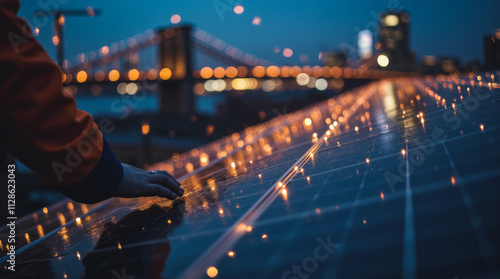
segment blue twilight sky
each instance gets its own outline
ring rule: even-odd
[[[78,53],[96,50],[102,46],[125,39],[148,29],[171,25],[170,18],[173,14],[179,14],[182,18],[181,23],[191,23],[200,28],[245,51],[267,60],[280,64],[301,64],[299,56],[306,53],[309,58],[308,64],[318,64],[318,53],[323,50],[338,49],[342,43],[356,46],[356,32],[367,27],[373,28],[376,15],[389,8],[405,9],[411,13],[411,46],[418,56],[429,55],[443,55],[459,57],[463,62],[478,59],[483,61],[482,44],[482,36],[500,27],[500,0],[481,0],[471,1],[449,0],[288,0],[148,0],[137,1],[117,0],[21,0],[20,16],[27,18],[32,25],[33,10],[43,9],[42,3],[67,3],[59,5],[63,9],[77,9],[89,6],[102,10],[102,16],[92,18],[82,17],[66,18],[65,32],[66,40],[66,57],[74,58]],[[51,20],[43,24],[39,24],[39,39],[51,56],[55,57],[55,48],[50,41],[53,35],[53,24]],[[277,54],[273,51],[275,47],[292,49],[294,53],[290,58],[284,57],[281,52]],[[240,3],[244,8],[244,12],[238,16],[231,8]],[[252,19],[257,16],[261,18],[261,25],[252,25]]]

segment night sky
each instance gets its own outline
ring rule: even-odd
[[[429,55],[458,57],[464,62],[478,59],[483,61],[482,44],[482,36],[500,27],[500,0],[469,1],[427,0],[385,0],[381,1],[369,0],[324,0],[320,1],[274,0],[177,0],[149,0],[135,1],[113,0],[100,1],[96,0],[54,0],[54,2],[68,2],[61,9],[77,9],[89,6],[102,10],[102,16],[91,18],[66,18],[65,32],[66,40],[66,58],[72,59],[79,53],[98,49],[102,46],[125,39],[148,29],[171,25],[170,19],[173,14],[178,14],[182,17],[181,24],[190,23],[249,53],[278,64],[295,65],[303,65],[298,56],[305,54],[310,58],[306,64],[315,65],[319,63],[318,56],[320,51],[338,49],[341,44],[356,46],[356,31],[374,26],[376,20],[374,16],[389,8],[403,9],[409,11],[411,16],[411,45],[417,56]],[[55,48],[52,44],[53,24],[51,19],[44,25],[39,25],[40,32],[39,39],[51,56],[55,58]],[[39,3],[51,1],[26,0],[21,2],[20,15],[32,22],[33,11],[42,8]],[[281,52],[275,53],[274,48],[291,48],[294,53],[292,57],[286,59]],[[244,8],[244,12],[238,16],[231,8],[240,3]],[[261,18],[261,25],[253,25],[252,20],[257,16]]]

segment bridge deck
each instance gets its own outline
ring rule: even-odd
[[[309,275],[315,278],[403,277],[408,278],[455,278],[499,275],[500,241],[500,189],[497,182],[500,177],[500,99],[498,83],[478,82],[475,78],[401,79],[376,82],[296,113],[283,116],[238,135],[223,139],[158,166],[176,165],[186,172],[176,171],[187,193],[184,198],[173,202],[156,198],[114,199],[91,207],[65,201],[19,220],[16,273],[1,272],[19,279],[35,276],[41,278],[123,278],[174,277],[197,278],[218,273],[218,278],[294,278]]]

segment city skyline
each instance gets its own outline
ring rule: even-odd
[[[485,1],[481,4],[464,2],[459,5],[451,5],[451,1],[444,1],[423,3],[412,1],[364,1],[355,5],[342,1],[334,2],[324,1],[305,4],[303,2],[295,1],[266,3],[262,1],[200,1],[168,2],[150,1],[151,5],[132,6],[118,5],[116,1],[103,2],[93,1],[71,1],[59,7],[63,9],[87,8],[87,4],[103,11],[101,16],[92,18],[68,18],[65,23],[65,38],[66,58],[70,60],[82,52],[88,52],[148,30],[171,25],[171,16],[180,15],[180,24],[192,24],[249,53],[278,64],[319,64],[319,52],[340,49],[351,49],[356,46],[357,31],[365,29],[375,30],[379,14],[387,9],[406,10],[411,14],[410,33],[410,46],[418,58],[426,55],[458,57],[463,63],[478,60],[483,62],[482,36],[500,26],[500,19],[494,16],[494,11],[500,9],[500,3],[493,1]],[[55,59],[55,48],[52,43],[53,29],[52,19],[33,24],[33,11],[45,8],[35,1],[26,1],[21,4],[20,15],[27,18],[32,28],[39,27],[38,39],[51,56]],[[238,15],[232,8],[238,3],[245,9]],[[286,47],[293,51],[292,57],[285,57],[282,52]],[[132,10],[140,10],[144,16],[134,16]],[[482,20],[462,20],[461,16],[476,19]],[[355,13],[349,12],[356,9]]]

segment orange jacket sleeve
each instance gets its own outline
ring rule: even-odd
[[[77,109],[74,98],[62,90],[62,74],[59,68],[50,58],[39,43],[34,39],[27,23],[16,15],[19,8],[19,0],[0,0],[0,134],[0,146],[32,170],[45,182],[77,201],[89,203],[97,202],[110,197],[120,181],[123,171],[121,165],[112,152],[92,118],[88,113]]]

